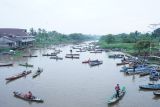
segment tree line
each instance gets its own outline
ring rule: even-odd
[[[137,31],[129,33],[130,34],[123,33],[115,35],[111,34],[105,35],[100,38],[99,42],[101,46],[105,48],[110,48],[108,47],[110,46],[114,46],[112,45],[113,43],[115,47],[110,47],[111,48],[122,48],[126,49],[137,50],[139,54],[140,53],[142,52],[144,53],[148,53],[152,51],[153,52],[155,50],[159,49],[160,37],[160,28],[157,29],[152,32],[148,33],[142,33]],[[124,46],[125,44],[127,46]],[[116,44],[117,44],[119,45],[115,45]],[[124,45],[122,45],[123,43]]]
[[[40,29],[36,30],[32,28],[30,28],[29,34],[33,36],[35,36],[36,42],[37,43],[43,44],[44,43],[49,44],[54,43],[52,44],[67,43],[74,43],[81,42],[94,39],[96,38],[94,36],[80,33],[74,33],[70,34],[66,35],[68,34],[63,34],[56,31],[47,31],[44,29],[38,28]]]

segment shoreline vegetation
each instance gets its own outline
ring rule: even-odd
[[[142,33],[137,31],[129,33],[129,34],[124,33],[115,35],[111,34],[101,36],[93,35],[88,35],[79,33],[65,34],[60,33],[56,31],[47,31],[44,29],[40,29],[36,30],[32,28],[31,28],[28,33],[30,35],[34,36],[35,41],[32,47],[39,48],[40,48],[52,45],[65,44],[77,44],[85,41],[94,40],[98,40],[99,38],[98,45],[102,48],[121,51],[128,54],[138,57],[142,57],[149,60],[149,63],[153,63],[160,64],[160,28],[157,29],[150,33]],[[25,48],[31,48],[29,47],[20,47],[20,49],[15,49],[14,57],[18,57],[23,55],[24,52],[22,50]],[[8,48],[0,48],[0,52],[8,52],[12,49]]]
[[[141,34],[143,33],[137,31],[129,33],[129,34],[124,33],[115,35],[111,34],[105,35],[100,38],[98,43],[100,46],[101,47],[107,49],[113,49],[118,50],[131,55],[138,57],[143,57],[144,59],[148,59],[149,63],[156,64],[160,64],[160,28],[157,29],[150,33]]]
[[[40,46],[48,44],[49,45],[67,44],[72,43],[78,43],[90,40],[92,40],[96,39],[94,35],[89,35],[80,33],[64,34],[60,33],[56,31],[47,31],[44,29],[40,29],[40,27],[37,31],[32,28],[31,27],[29,34],[35,36],[35,46]]]
[[[65,34],[60,33],[56,31],[47,31],[44,29],[38,28],[40,29],[36,30],[32,28],[31,28],[28,33],[29,35],[34,36],[35,41],[34,42],[33,46],[31,47],[37,47],[39,48],[52,45],[64,44],[68,44],[73,43],[75,44],[90,40],[95,40],[99,37],[98,36],[92,35],[83,34],[79,33]],[[31,48],[29,47],[19,47],[16,49],[11,48],[7,47],[9,48],[0,48],[0,53],[3,52],[10,52],[8,51],[13,50],[15,51],[14,56],[14,57],[23,56],[21,55],[25,52],[21,51],[26,48]]]

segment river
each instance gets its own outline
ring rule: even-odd
[[[1,56],[0,59],[2,61],[14,61],[14,67],[0,67],[0,107],[108,107],[107,101],[114,92],[114,87],[118,82],[121,86],[125,86],[127,91],[124,97],[117,103],[111,106],[114,107],[158,107],[160,98],[155,98],[152,91],[145,91],[139,90],[139,85],[146,84],[150,83],[148,76],[140,78],[138,75],[127,76],[120,72],[121,66],[116,66],[116,62],[120,62],[120,59],[109,59],[108,56],[112,52],[106,52],[94,54],[95,53],[84,52],[80,53],[80,59],[66,59],[64,54],[70,53],[70,45],[57,48],[64,51],[58,55],[64,58],[57,61],[48,57],[42,56],[43,53],[50,53],[54,51],[46,48],[42,48],[38,50],[26,50],[26,53],[31,52],[39,57],[35,58],[24,58],[20,57],[20,58],[5,57]],[[27,76],[13,81],[7,84],[5,78],[20,72],[24,70],[31,70],[35,71],[39,67],[43,68],[44,71],[40,75],[33,79],[32,77],[33,73]],[[33,94],[43,99],[45,103],[39,103],[24,101],[13,96],[13,91],[17,91],[24,92],[32,91]],[[87,64],[82,64],[82,61],[89,59],[98,59],[103,60],[103,64],[95,67],[91,67]],[[35,66],[32,68],[27,68],[17,65],[20,63],[24,63],[27,62]]]

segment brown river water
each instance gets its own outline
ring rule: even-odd
[[[37,50],[26,50],[26,53],[31,52],[39,57],[35,58],[24,58],[22,57],[18,58],[14,58],[6,56],[0,56],[0,61],[13,61],[14,63],[13,67],[0,67],[0,107],[108,107],[107,101],[112,95],[115,92],[114,87],[118,82],[121,86],[125,86],[127,91],[124,97],[120,101],[110,107],[158,107],[160,104],[160,97],[155,97],[152,91],[147,91],[139,90],[139,85],[146,84],[150,83],[148,76],[140,78],[138,75],[134,75],[130,76],[124,75],[124,73],[120,72],[121,66],[116,66],[116,63],[120,62],[120,59],[109,59],[108,56],[111,52],[105,53],[107,52],[99,53],[95,54],[95,53],[84,52],[80,53],[80,59],[66,59],[64,55],[70,52],[71,46],[57,47],[64,51],[57,55],[63,57],[63,60],[59,60],[57,61],[48,57],[41,55],[44,53],[50,53],[54,51],[49,49],[44,48]],[[23,71],[24,70],[31,70],[36,71],[38,67],[43,68],[44,71],[38,76],[33,79],[32,77],[33,73],[25,77],[15,80],[11,82],[7,83],[6,82],[5,78]],[[44,103],[29,102],[13,97],[13,91],[26,92],[31,91],[36,96],[43,99]],[[98,59],[103,60],[103,64],[95,67],[91,67],[87,64],[82,64],[82,61],[89,59]],[[27,62],[35,66],[32,68],[26,68],[18,65],[18,64]]]

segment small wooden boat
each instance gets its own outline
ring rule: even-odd
[[[79,56],[71,56],[67,55],[69,56],[65,56],[65,58],[70,58],[75,59],[79,59]]]
[[[82,61],[82,63],[89,63],[91,61],[89,60],[85,60],[87,61]]]
[[[139,74],[140,77],[149,75],[151,73],[149,72],[143,72]]]
[[[124,55],[122,54],[112,54],[114,55],[110,55],[107,57],[112,58],[124,58]]]
[[[0,67],[7,66],[13,66],[13,63],[0,63]]]
[[[38,69],[35,73],[35,75],[34,73],[32,77],[34,78],[41,74],[43,71],[43,69]]]
[[[45,54],[42,54],[42,56],[56,56],[58,54],[54,53],[48,54],[49,53]]]
[[[160,91],[154,91],[153,94],[157,96],[160,96]]]
[[[62,60],[64,59],[61,57],[56,56],[52,56],[52,57],[49,58],[51,59]]]
[[[79,56],[81,54],[66,54],[66,56]]]
[[[75,51],[78,52],[86,52],[86,50],[77,50],[79,51]]]
[[[17,79],[25,76],[31,73],[31,71],[23,71],[23,72],[14,76],[12,76],[5,79],[8,80],[9,80],[9,81]]]
[[[102,51],[92,51],[89,53],[102,53]]]
[[[103,64],[103,61],[90,61],[89,64],[91,66],[95,66]]]
[[[28,101],[41,102],[43,102],[43,100],[37,97],[33,96],[31,97],[33,98],[29,98],[26,96],[27,95],[19,92],[13,92],[14,96],[21,99]]]
[[[55,48],[54,48],[48,48],[46,49],[55,50]]]
[[[36,55],[25,55],[22,57],[39,57]]]
[[[98,62],[98,60],[89,60],[91,59],[84,61],[81,63],[85,63],[94,62]]]
[[[120,62],[122,63],[117,63],[117,66],[121,65],[125,65],[130,63],[128,62]]]
[[[33,48],[30,50],[40,50],[37,48]]]
[[[26,63],[24,64],[19,64],[19,66],[31,67],[33,67],[33,65]]]
[[[126,91],[125,87],[121,87],[123,88],[119,91],[119,97],[116,96],[116,93],[114,93],[112,97],[106,102],[109,104],[113,104],[117,102],[125,95]]]
[[[147,85],[140,85],[139,88],[142,89],[146,89],[155,90],[159,90],[160,88],[160,84],[149,84]]]

